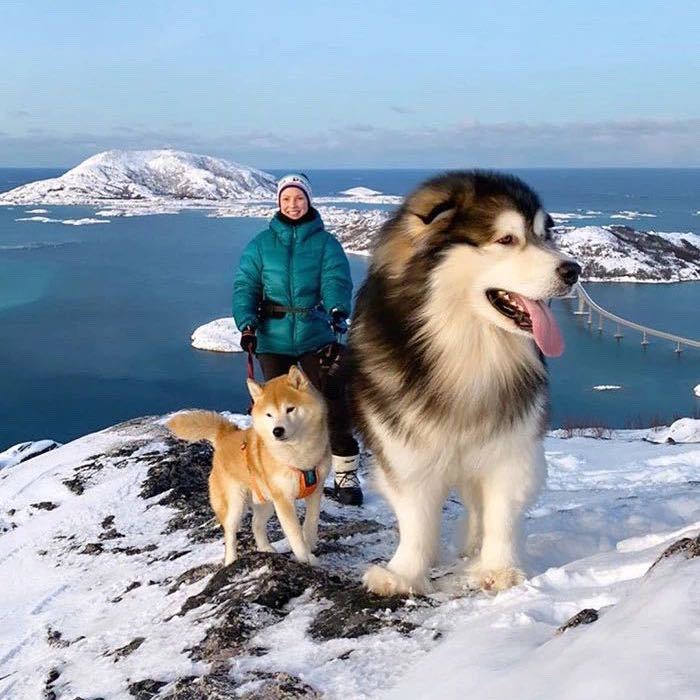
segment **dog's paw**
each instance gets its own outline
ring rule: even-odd
[[[298,562],[310,565],[311,566],[316,566],[320,563],[318,559],[312,552],[307,552],[299,555],[295,557]]]
[[[478,566],[467,568],[467,582],[469,587],[495,592],[502,591],[522,583],[526,578],[523,571],[515,567],[506,567],[498,569],[489,569]]]
[[[429,581],[425,578],[412,580],[406,577],[400,575],[382,566],[375,565],[369,568],[363,576],[363,583],[368,590],[378,595],[386,597],[394,595],[421,595],[432,591],[432,587]]]
[[[256,547],[257,552],[275,553],[278,551],[269,543],[265,544],[267,545],[263,545]]]

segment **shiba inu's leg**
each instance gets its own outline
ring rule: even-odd
[[[398,519],[400,540],[399,545],[392,559],[386,566],[373,566],[368,569],[363,580],[368,589],[378,594],[387,596],[396,594],[409,593],[421,594],[430,591],[432,587],[427,577],[428,570],[435,559],[438,547],[441,510],[445,497],[445,488],[436,480],[418,484],[404,483],[398,488],[388,482],[381,471],[378,479],[380,488],[389,501]]]
[[[310,551],[314,550],[316,546],[318,538],[318,527],[322,490],[319,486],[310,496],[305,499],[305,513],[302,531],[306,543]]]
[[[461,539],[459,549],[461,556],[472,558],[477,556],[481,548],[483,534],[482,529],[482,489],[479,481],[475,480],[462,483],[460,487],[460,492],[464,505],[468,512],[462,523]]]
[[[296,559],[303,563],[315,564],[316,559],[305,542],[303,534],[296,511],[295,504],[291,502],[281,499],[274,501],[274,507],[283,531],[294,554]]]
[[[240,489],[231,489],[227,495],[228,501],[227,508],[222,525],[223,525],[225,540],[225,559],[224,563],[226,566],[232,563],[237,558],[237,533],[245,506],[246,500],[246,494],[244,490]]]
[[[263,552],[273,552],[275,551],[269,541],[267,531],[267,523],[274,510],[273,504],[266,502],[261,504],[253,504],[252,528],[257,550]]]

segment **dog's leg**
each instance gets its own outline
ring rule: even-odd
[[[479,553],[482,542],[482,528],[483,508],[481,483],[477,480],[470,480],[462,483],[460,491],[464,505],[468,512],[462,523],[461,541],[459,550],[462,557],[475,558]]]
[[[316,546],[318,538],[318,525],[322,492],[322,488],[318,487],[310,496],[305,499],[305,513],[303,527],[303,536],[309,550],[313,552]]]
[[[387,596],[398,594],[421,594],[432,591],[432,587],[427,577],[428,570],[435,559],[438,547],[442,504],[446,495],[442,484],[437,481],[418,484],[403,484],[398,488],[390,484],[380,471],[379,486],[387,497],[397,517],[400,537],[399,545],[392,559],[386,566],[372,566],[366,572],[363,580],[368,589],[380,595]]]
[[[263,552],[274,552],[275,550],[269,542],[267,531],[267,523],[274,510],[273,504],[266,502],[261,504],[253,504],[252,528],[257,550]]]
[[[316,564],[316,559],[305,542],[303,534],[296,511],[294,502],[290,502],[282,499],[279,499],[274,502],[274,507],[281,526],[296,559],[303,563]]]
[[[482,519],[483,539],[479,555],[470,565],[467,570],[469,586],[498,591],[521,583],[525,576],[519,565],[518,547],[519,543],[521,514],[541,484],[546,470],[542,445],[522,445],[510,455],[506,455],[496,463],[482,470],[481,479],[483,515]]]
[[[239,489],[232,489],[227,495],[227,508],[223,523],[225,539],[225,566],[231,564],[237,558],[237,533],[246,503],[246,494],[245,490]]]

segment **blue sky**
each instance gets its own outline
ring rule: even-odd
[[[68,166],[106,148],[155,148],[167,146],[229,158],[261,167],[700,166],[700,2],[617,1],[559,2],[357,2],[262,2],[167,0],[64,2],[4,0],[0,20],[0,166]]]

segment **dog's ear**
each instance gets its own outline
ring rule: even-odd
[[[257,401],[262,395],[263,391],[262,387],[256,382],[252,379],[247,379],[247,386],[253,402]]]
[[[287,376],[289,384],[294,388],[298,390],[303,391],[307,389],[309,385],[309,381],[305,374],[300,370],[298,366],[293,364],[290,368]]]

